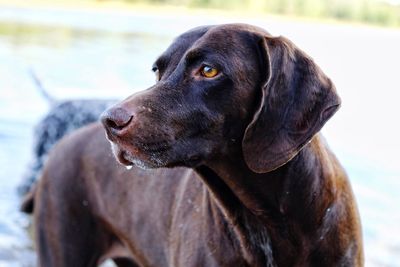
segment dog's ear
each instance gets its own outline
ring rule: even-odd
[[[249,168],[254,172],[263,173],[274,170],[291,160],[313,137],[322,127],[331,116],[336,112],[340,105],[340,99],[336,93],[335,87],[330,80],[310,58],[287,39],[282,37],[263,37],[259,45],[262,64],[261,68],[265,72],[265,83],[262,87],[260,103],[255,112],[252,120],[247,127],[242,143],[244,158]]]

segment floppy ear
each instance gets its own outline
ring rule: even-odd
[[[261,55],[263,63],[262,69],[266,71],[266,82],[262,89],[260,104],[256,111],[252,120],[246,129],[242,143],[244,158],[249,168],[254,172],[263,173],[274,170],[291,160],[313,137],[322,127],[331,116],[336,112],[340,105],[340,99],[336,93],[335,87],[330,80],[310,58],[287,39],[282,37],[264,37],[260,43]]]

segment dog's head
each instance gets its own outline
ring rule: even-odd
[[[196,28],[178,37],[173,43],[156,61],[153,67],[157,80],[155,85],[146,90],[131,96],[104,112],[102,118],[108,137],[112,144],[115,155],[122,164],[129,165],[135,164],[149,168],[180,166],[193,167],[227,155],[232,151],[240,149],[249,168],[256,172],[268,172],[281,166],[293,158],[335,112],[340,105],[340,101],[331,82],[307,55],[286,39],[281,37],[273,37],[260,28],[242,24],[229,24]]]

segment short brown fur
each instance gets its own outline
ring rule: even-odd
[[[97,124],[85,128],[64,139],[51,154],[35,196],[36,239],[41,267],[95,266],[106,258],[113,258],[119,266],[363,266],[363,252],[360,222],[355,201],[345,172],[318,132],[339,107],[340,100],[332,83],[308,56],[284,37],[273,37],[261,29],[244,24],[230,24],[197,28],[180,36],[156,62],[155,66],[161,79],[148,90],[131,96],[104,113],[102,120],[116,157],[124,165],[136,164],[151,169],[143,170],[136,167],[128,171],[115,161],[101,126]],[[220,71],[220,75],[210,80],[201,76],[198,70],[205,64],[213,65]]]

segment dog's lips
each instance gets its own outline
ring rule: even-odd
[[[116,154],[118,160],[121,164],[127,166],[125,167],[130,167],[134,164],[129,160],[127,159],[126,154],[125,152],[121,150],[117,155]]]
[[[133,166],[134,165],[146,167],[150,168],[155,167],[162,167],[165,165],[161,159],[164,153],[172,147],[165,141],[142,143],[136,142],[138,143],[129,142],[128,144],[125,142],[114,137],[113,140],[109,140],[112,146],[113,151],[116,158],[119,163],[127,167]]]
[[[126,153],[126,152],[121,149],[120,149],[118,145],[110,141],[111,145],[112,145],[112,149],[115,156],[115,157],[119,163],[123,165],[129,167],[127,166],[131,166],[134,164],[127,158]]]

